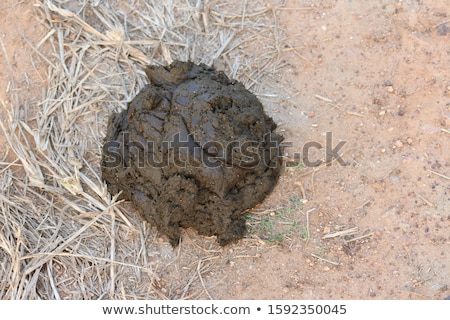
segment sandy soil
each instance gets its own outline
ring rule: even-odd
[[[208,264],[207,272],[203,273],[204,298],[227,299],[443,299],[450,296],[450,81],[448,69],[450,62],[450,22],[448,1],[325,1],[287,1],[283,10],[277,10],[281,28],[285,29],[284,58],[289,67],[285,68],[280,81],[286,92],[279,101],[262,101],[292,147],[286,148],[286,154],[294,163],[295,154],[303,154],[305,144],[313,142],[308,158],[311,162],[323,160],[318,167],[308,167],[305,163],[286,169],[273,193],[254,213],[250,220],[251,233],[248,239],[222,249],[212,244],[214,239],[203,239],[190,230],[183,233],[186,243],[195,244],[206,240],[211,245],[183,255],[202,256],[197,267]],[[0,99],[6,106],[12,103],[8,91],[10,81],[20,84],[22,101],[14,102],[23,106],[35,104],[40,100],[41,87],[45,87],[46,69],[32,64],[28,56],[35,54],[24,38],[36,45],[44,35],[44,31],[34,17],[32,4],[7,0],[1,4]],[[173,269],[158,268],[159,281],[155,286],[165,296],[180,297],[186,279],[182,266],[172,265]],[[343,160],[326,165],[326,131],[331,133],[333,141],[328,141],[328,149],[336,147],[341,141],[345,142],[338,152]],[[177,256],[163,239],[153,255],[161,258]],[[0,146],[2,154],[7,150],[2,140]]]

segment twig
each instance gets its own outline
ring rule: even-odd
[[[432,170],[428,170],[429,172],[441,177],[445,179],[450,180],[450,177],[444,175],[439,173]]]
[[[336,262],[326,258],[324,258],[314,254],[315,253],[311,253],[311,257],[312,256],[318,259],[334,265],[337,266],[341,265],[339,264],[341,263]]]
[[[414,192],[414,194],[429,206],[431,207],[435,207],[435,205],[424,197],[419,194],[416,192]]]
[[[242,258],[259,258],[262,256],[259,254],[257,254],[252,256],[250,255],[240,255],[232,257],[235,259]]]
[[[360,117],[365,117],[365,115],[350,111],[346,111],[347,114]]]
[[[21,260],[33,259],[34,258],[44,257],[44,256],[52,258],[53,257],[67,257],[80,258],[85,259],[91,261],[97,261],[114,264],[118,266],[128,267],[131,268],[136,268],[148,272],[153,270],[145,266],[141,266],[134,264],[116,261],[111,261],[110,258],[105,258],[92,256],[84,254],[67,253],[61,252],[62,253],[52,252],[47,252],[45,253],[41,253],[33,254],[21,257]]]
[[[447,23],[450,22],[450,18],[449,20],[446,20],[437,24],[432,27],[435,28],[439,27],[439,26]]]
[[[203,288],[205,292],[209,298],[210,300],[214,300],[211,296],[206,288],[204,281],[201,275],[201,269],[202,261],[201,258],[198,262],[197,269],[197,273]]]
[[[56,300],[61,300],[61,298],[59,294],[58,288],[56,287],[55,282],[53,278],[52,271],[52,261],[50,261],[47,267],[47,273],[50,283],[51,286]]]
[[[362,239],[369,237],[370,237],[374,234],[373,232],[368,234],[367,234],[357,237],[354,238],[349,240],[346,240],[345,243],[348,243],[356,241]]]
[[[306,215],[306,221],[307,237],[308,242],[310,238],[310,213],[314,211],[315,210],[317,209],[315,208],[311,208],[313,209],[307,210]]]
[[[364,207],[370,203],[371,201],[372,200],[368,200],[366,201],[362,204],[359,206],[354,209],[357,210],[358,210]]]
[[[354,234],[358,231],[358,228],[356,227],[355,227],[345,230],[333,232],[327,234],[321,239],[328,239],[342,236],[346,236]]]
[[[316,98],[323,101],[330,103],[332,103],[334,102],[330,99],[322,96],[318,94],[315,94],[315,98]]]

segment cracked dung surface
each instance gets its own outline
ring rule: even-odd
[[[224,245],[242,238],[246,230],[243,212],[261,202],[273,188],[278,178],[281,166],[280,145],[282,137],[272,131],[277,127],[272,119],[265,114],[262,106],[255,95],[246,90],[242,84],[207,66],[177,61],[167,67],[151,66],[145,70],[150,82],[133,100],[125,111],[111,115],[103,149],[102,174],[112,195],[121,191],[124,198],[131,201],[144,218],[169,238],[172,245],[179,243],[180,228],[195,228],[200,235],[217,236],[219,244]]]

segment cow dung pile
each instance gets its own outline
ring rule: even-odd
[[[149,82],[129,104],[127,109],[110,117],[102,155],[102,174],[111,194],[121,193],[121,197],[132,202],[142,216],[166,236],[175,247],[180,241],[180,228],[194,228],[200,235],[215,236],[221,246],[241,239],[246,231],[244,212],[262,201],[272,190],[277,181],[281,167],[281,136],[273,132],[276,126],[273,120],[266,115],[259,100],[239,82],[228,78],[225,74],[205,65],[177,61],[168,66],[148,66],[146,72]]]

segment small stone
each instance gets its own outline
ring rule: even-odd
[[[318,127],[318,125],[319,124],[315,123],[313,124],[312,125],[313,129],[314,128]]]
[[[176,292],[177,295],[180,295],[184,292],[180,289],[177,289]]]
[[[411,145],[413,141],[414,140],[410,137],[409,136],[406,140],[409,145]]]
[[[400,148],[404,147],[403,146],[403,145],[402,141],[398,140],[396,140],[395,143],[395,147]]]
[[[446,26],[445,24],[441,24],[438,28],[438,35],[442,36],[446,36],[449,32],[450,34],[450,27]]]
[[[378,183],[374,183],[373,182],[372,187],[376,192],[384,192],[384,188],[383,185],[382,185]]]
[[[315,117],[315,112],[313,111],[308,114],[308,118],[312,118]]]
[[[393,86],[388,86],[387,85],[386,90],[388,93],[393,93],[394,91],[394,90]]]
[[[323,269],[323,271],[327,272],[330,271],[330,268],[327,266],[326,265]]]
[[[383,110],[379,112],[379,116],[384,116],[386,114],[386,110]]]

